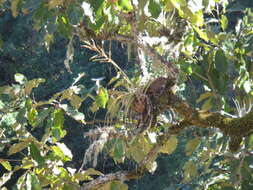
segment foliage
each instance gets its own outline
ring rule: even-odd
[[[178,147],[186,153],[180,176],[179,184],[173,184],[167,189],[178,188],[185,184],[196,189],[250,189],[252,185],[252,120],[251,101],[253,93],[252,82],[252,20],[253,14],[250,8],[245,9],[238,6],[237,2],[225,0],[210,0],[198,2],[193,0],[144,0],[140,1],[120,0],[100,0],[96,1],[62,0],[36,1],[26,0],[0,1],[1,11],[11,10],[13,17],[21,19],[28,14],[32,15],[34,29],[42,34],[45,47],[49,51],[58,33],[68,40],[64,64],[68,72],[72,72],[74,53],[73,40],[78,37],[83,47],[95,52],[91,59],[98,64],[105,62],[112,65],[118,74],[108,82],[107,87],[101,85],[101,78],[95,79],[96,87],[89,88],[77,84],[84,75],[80,74],[69,88],[62,90],[46,100],[40,101],[32,98],[31,91],[46,80],[40,78],[29,80],[22,74],[15,74],[15,85],[0,87],[0,119],[2,151],[7,151],[7,157],[0,162],[6,171],[0,181],[1,188],[9,180],[14,173],[20,170],[22,174],[16,184],[16,189],[128,189],[125,180],[138,178],[146,172],[155,173],[157,166],[156,160],[159,154],[173,154]],[[68,167],[67,163],[73,159],[72,153],[62,140],[66,133],[64,126],[64,119],[66,115],[82,125],[86,124],[84,113],[78,111],[85,99],[92,101],[90,111],[95,114],[99,109],[106,111],[105,124],[102,128],[89,130],[84,136],[94,140],[86,151],[81,167],[77,169]],[[127,44],[129,57],[134,56],[138,61],[142,77],[128,75],[117,63],[112,60],[111,49],[112,40]],[[104,174],[95,169],[98,161],[98,155],[103,151],[112,158],[116,164],[122,164],[128,160],[133,160],[137,169]],[[186,85],[189,80],[198,80],[201,93],[194,99],[195,107],[190,105],[180,97],[189,91]],[[235,22],[232,15],[238,11],[242,16]],[[14,153],[20,157],[16,164],[11,163]],[[181,131],[185,131],[185,139],[179,138]],[[93,162],[93,168],[85,169],[89,162]],[[39,128],[43,129],[43,133],[35,134]],[[191,130],[191,126],[199,127]],[[5,43],[2,39],[0,45]]]

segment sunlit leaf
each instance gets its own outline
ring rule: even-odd
[[[63,143],[61,143],[57,142],[56,144],[61,150],[64,154],[64,155],[70,159],[72,159],[73,156],[69,148]]]
[[[206,93],[202,93],[198,99],[197,98],[196,103],[199,103],[204,100],[213,95],[211,92],[204,92]]]
[[[38,114],[37,110],[34,108],[33,108],[28,112],[27,117],[27,118],[29,122],[32,126],[34,126],[36,121],[36,117]]]
[[[99,108],[96,102],[93,102],[89,109],[91,110],[89,111],[92,111],[94,113],[99,110]]]
[[[211,97],[206,100],[205,101],[203,105],[201,107],[202,110],[210,110],[211,109],[213,105],[212,104],[212,98]]]
[[[54,40],[54,36],[51,34],[47,33],[44,37],[44,40],[45,46],[47,50],[48,52],[50,48],[50,46]]]
[[[73,39],[74,38],[71,38],[67,46],[66,57],[65,61],[64,59],[64,64],[69,73],[72,73],[71,69],[71,65],[73,61],[74,55]]]
[[[98,93],[98,95],[97,95],[95,100],[98,106],[103,107],[101,108],[105,108],[107,102],[109,98],[109,97],[108,93],[106,89],[102,87],[100,87]]]
[[[99,171],[98,171],[93,168],[90,168],[84,171],[85,175],[97,175],[99,176],[102,175],[100,176],[105,175]]]
[[[174,7],[170,0],[165,0],[165,8],[164,6],[165,11],[169,12],[173,10],[174,8]]]
[[[150,0],[149,2],[149,6],[148,6],[150,14],[151,12],[152,17],[156,18],[160,15],[161,11],[161,5],[158,0]]]
[[[45,79],[39,78],[38,79],[34,79],[29,81],[25,84],[25,94],[29,95],[31,93],[32,89],[38,87],[40,83],[44,83],[45,81]]]
[[[175,151],[177,147],[178,141],[176,136],[171,136],[168,140],[162,147],[159,152],[167,154],[171,154]]]
[[[1,176],[0,181],[0,187],[2,187],[11,177],[13,173],[14,172],[8,172],[10,173],[5,173]]]
[[[199,27],[193,27],[198,34],[200,38],[206,41],[207,43],[209,40],[209,39],[206,32],[203,30],[199,29]]]
[[[76,95],[72,95],[70,98],[70,102],[73,107],[77,109],[79,109],[80,105],[81,106],[83,99]]]
[[[21,190],[25,190],[24,186],[25,188],[25,182],[27,181],[25,181],[27,174],[26,172],[25,174],[24,174],[20,177],[19,178],[16,184],[18,190],[20,189]]]
[[[198,147],[200,143],[200,139],[199,137],[195,137],[195,138],[188,141],[185,148],[185,152],[187,156],[190,156]]]
[[[39,183],[39,181],[37,177],[34,173],[28,173],[26,177],[26,188],[24,189],[29,190],[40,190],[42,189]]]
[[[0,162],[4,167],[6,169],[9,171],[13,170],[12,169],[12,168],[9,162],[4,160],[1,160],[0,158]]]
[[[24,142],[17,143],[11,146],[8,151],[8,155],[11,155],[21,151],[27,147],[28,147],[29,143],[29,142],[26,141]]]
[[[14,78],[16,79],[14,80],[20,84],[25,84],[27,81],[26,77],[22,74],[18,73],[16,74],[15,74]]]
[[[11,3],[11,9],[13,17],[17,17],[18,13],[18,6],[21,0],[12,0]]]
[[[56,146],[52,146],[51,148],[54,154],[60,158],[61,159],[65,161],[67,161],[72,160],[70,158],[65,156],[65,155],[61,149],[60,147]]]
[[[132,144],[131,144],[130,148],[126,151],[126,155],[132,157],[137,163],[141,162],[148,153],[152,147],[152,145],[145,137],[141,136],[137,138],[136,138]]]
[[[190,161],[186,162],[183,168],[184,170],[184,180],[187,182],[191,180],[189,179],[196,177],[198,173],[197,170],[197,168],[195,164],[192,160],[188,160]]]
[[[157,167],[158,166],[156,161],[152,161],[154,162],[149,162],[146,166],[146,167],[151,174],[152,174],[156,171]]]
[[[121,9],[129,11],[130,10],[132,10],[133,6],[132,8],[131,1],[129,0],[118,0],[118,4]]]
[[[45,161],[40,152],[40,151],[34,143],[31,143],[29,147],[30,147],[30,151],[32,158],[40,165],[38,166],[43,166]]]
[[[26,158],[25,157],[22,161],[22,165],[15,168],[15,170],[22,169],[20,168],[25,169],[29,169],[35,166],[37,164],[35,162],[30,159]]]
[[[82,123],[85,123],[84,118],[85,120],[85,118],[84,114],[75,109],[74,109],[70,106],[66,104],[60,104],[59,107],[63,109],[69,116],[78,121]]]
[[[228,25],[228,20],[226,16],[224,15],[222,15],[221,18],[220,23],[221,21],[221,26],[223,31],[225,31]]]

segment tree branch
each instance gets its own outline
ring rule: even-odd
[[[98,188],[107,183],[117,180],[122,181],[139,178],[140,177],[144,174],[139,172],[135,170],[136,171],[121,171],[104,175],[105,176],[101,176],[90,182],[86,183],[84,183],[80,189],[81,190],[90,190],[94,189],[94,190]]]

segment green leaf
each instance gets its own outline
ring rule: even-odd
[[[78,96],[73,94],[70,98],[70,102],[71,104],[75,109],[79,109],[80,105],[81,106],[83,99]]]
[[[85,176],[86,175],[94,175],[103,176],[104,174],[99,171],[98,171],[93,168],[90,168],[84,171]]]
[[[93,9],[93,11],[94,11],[97,18],[101,16],[103,9],[105,5],[105,0],[95,0],[97,1],[89,0],[91,1],[90,4]]]
[[[118,4],[120,9],[128,11],[132,10],[133,8],[131,4],[130,0],[118,0]]]
[[[125,151],[125,145],[123,140],[119,138],[118,139],[117,138],[115,142],[114,151],[113,158],[118,162],[122,162],[124,161]]]
[[[213,106],[212,101],[212,97],[209,97],[204,103],[201,107],[202,110],[210,110],[212,107]]]
[[[26,188],[24,189],[29,190],[40,190],[42,189],[40,185],[39,181],[37,177],[34,173],[28,173],[26,179]]]
[[[196,31],[200,38],[206,41],[207,43],[209,40],[207,33],[203,30],[202,30],[198,27],[197,26],[193,26],[194,30]]]
[[[25,184],[26,181],[25,181],[27,174],[26,172],[25,174],[20,177],[19,178],[16,184],[17,189],[20,190],[27,190],[24,188]]]
[[[0,159],[0,162],[4,167],[6,169],[9,171],[13,170],[12,169],[12,167],[8,161],[5,161]]]
[[[220,72],[225,72],[223,73],[227,72],[228,66],[228,62],[226,57],[223,51],[224,50],[219,49],[219,51],[218,49],[215,55],[215,63],[216,69]]]
[[[211,92],[204,92],[206,93],[202,93],[198,99],[197,98],[196,103],[199,103],[204,100],[208,98],[213,95]]]
[[[5,173],[1,176],[0,181],[0,187],[2,187],[11,177],[13,173],[14,172],[8,172],[10,173]]]
[[[98,95],[97,95],[95,100],[98,106],[104,108],[105,108],[107,102],[109,98],[109,97],[108,93],[106,89],[102,87],[100,87],[99,90]]]
[[[165,5],[164,10],[168,12],[173,11],[174,7],[175,8],[171,2],[170,0],[165,0]]]
[[[13,17],[17,17],[18,13],[18,6],[21,0],[12,0],[11,3],[11,9]]]
[[[151,12],[152,17],[157,18],[158,18],[160,14],[162,9],[161,8],[162,5],[160,4],[158,0],[150,0],[149,3],[148,7],[149,9],[150,14]]]
[[[197,176],[198,172],[197,173],[197,168],[193,161],[189,160],[190,161],[186,162],[183,168],[184,170],[184,180],[187,182],[189,182],[191,178],[193,178]]]
[[[152,145],[145,137],[141,136],[140,136],[136,138],[132,144],[131,144],[129,149],[127,149],[126,154],[126,156],[133,158],[137,163],[141,162],[148,153],[152,147]]]
[[[17,169],[15,166],[15,170],[22,169],[20,168],[25,169],[29,169],[35,166],[36,163],[32,160],[27,158],[26,156],[22,161],[22,165],[17,167]]]
[[[120,181],[113,181],[110,186],[110,189],[108,190],[128,190],[128,186]]]
[[[246,147],[253,147],[253,134],[249,135],[249,137],[247,139],[247,144],[248,146]]]
[[[185,148],[186,155],[189,156],[197,149],[200,143],[200,139],[199,137],[195,137],[195,138],[188,141]]]
[[[47,51],[49,52],[50,48],[50,45],[53,43],[54,39],[54,35],[52,34],[46,33],[44,37],[44,43]]]
[[[27,147],[28,147],[29,143],[29,142],[26,141],[24,142],[17,143],[11,146],[8,151],[8,155],[11,155],[21,151]]]
[[[143,13],[144,13],[145,10],[144,9],[148,1],[149,0],[139,0],[138,2],[138,6]]]
[[[25,94],[28,95],[31,93],[32,89],[38,87],[40,83],[44,83],[45,81],[45,79],[39,78],[38,79],[34,79],[29,81],[25,84]]]
[[[27,117],[27,118],[29,122],[32,126],[35,126],[36,121],[36,117],[38,114],[37,110],[34,108],[30,108],[32,109],[28,112]]]
[[[44,158],[42,157],[40,151],[34,143],[31,143],[29,147],[30,147],[30,151],[32,158],[40,165],[38,166],[43,166],[45,162]]]
[[[171,136],[168,140],[162,147],[159,151],[159,152],[167,154],[171,154],[176,150],[178,142],[178,140],[176,136]]]
[[[18,73],[16,74],[15,74],[14,78],[16,82],[18,82],[20,84],[25,84],[27,81],[26,77],[22,74]]]
[[[58,143],[57,146],[53,146],[51,147],[54,154],[64,161],[70,161],[72,157],[72,154],[68,152],[66,153],[63,152],[63,151],[68,149],[67,147],[66,149],[62,147],[64,146],[60,145],[63,143]]]
[[[74,108],[66,104],[60,104],[59,107],[63,109],[66,113],[68,115],[77,121],[78,121],[84,124],[86,122],[84,121],[85,117],[84,114],[75,109],[72,109]]]
[[[56,109],[53,113],[53,126],[51,127],[56,128],[62,128],[64,123],[64,116],[62,110],[58,109]]]
[[[221,21],[221,26],[223,31],[225,31],[228,25],[228,20],[226,16],[224,15],[222,15],[221,18],[220,23]]]
[[[54,108],[45,108],[39,112],[36,116],[35,120],[34,127],[38,126],[43,125],[44,120],[48,117],[50,113],[53,109]]]
[[[96,102],[93,102],[89,109],[94,113],[99,110],[99,108]]]
[[[64,154],[64,155],[70,159],[72,159],[73,156],[69,148],[63,143],[61,143],[57,142],[56,144],[61,150]]]

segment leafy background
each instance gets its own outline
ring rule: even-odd
[[[0,34],[1,38],[0,61],[0,67],[1,71],[0,80],[0,86],[15,83],[14,77],[15,73],[22,73],[30,80],[36,78],[43,78],[47,81],[33,91],[37,101],[48,99],[57,92],[64,90],[72,84],[74,78],[84,71],[85,75],[79,82],[84,85],[87,89],[97,88],[94,79],[104,77],[101,82],[103,86],[110,88],[110,85],[106,86],[110,79],[117,74],[112,66],[107,63],[91,63],[89,59],[94,53],[81,47],[79,39],[74,38],[74,59],[71,65],[71,71],[70,73],[64,64],[67,48],[69,41],[68,28],[58,25],[60,32],[54,32],[54,25],[51,31],[46,32],[42,30],[36,31],[33,25],[34,15],[30,14],[26,14],[21,17],[13,17],[13,10],[11,11],[2,7],[0,14]],[[143,189],[159,189],[163,190],[180,189],[184,190],[191,189],[196,189],[208,179],[208,173],[201,176],[195,180],[190,181],[184,178],[184,167],[189,167],[192,172],[194,168],[187,160],[192,160],[197,163],[200,155],[204,156],[205,152],[197,148],[202,146],[206,143],[205,139],[209,131],[193,129],[189,129],[179,136],[179,145],[174,153],[170,155],[160,155],[158,158],[158,167],[154,174],[147,174],[142,178],[138,180],[128,182],[129,188],[134,190]],[[65,120],[67,135],[64,137],[62,142],[69,146],[73,154],[73,161],[66,161],[66,166],[77,168],[81,165],[83,158],[84,151],[88,148],[89,141],[83,137],[83,133],[94,127],[93,125],[84,125],[76,123],[72,118],[67,116]],[[180,93],[185,97],[194,105],[197,98],[202,96],[197,103],[207,109],[216,109],[212,106],[215,99],[210,97],[210,94],[204,94],[203,84],[198,77],[192,75],[186,80],[187,87]],[[222,63],[216,67],[211,74],[218,79],[215,84],[219,92],[227,98],[229,103],[232,104],[232,99],[235,95],[225,87],[229,86],[227,75],[220,76],[219,74],[226,71],[226,58],[223,51],[218,50],[214,56],[218,63]],[[127,47],[115,41],[112,45],[112,52],[113,58],[119,65],[123,69],[130,75],[134,76],[139,71],[134,67],[135,55],[130,59],[127,51]],[[227,14],[228,22],[227,31],[233,31],[239,19],[244,16],[243,10],[247,8],[252,8],[252,2],[249,0],[238,3],[236,2],[231,4],[230,10]],[[99,157],[98,164],[96,169],[105,173],[115,171],[119,168],[124,169],[135,168],[135,163],[128,159],[126,164],[115,164],[113,160],[102,153]],[[184,63],[186,72],[197,70],[197,71],[204,72],[209,53],[202,61],[195,65],[188,62]],[[88,98],[79,110],[85,114],[86,120],[92,121],[94,116],[89,109],[93,102]],[[219,146],[219,142],[228,140],[215,132],[210,138],[210,143],[214,150]],[[79,16],[73,15],[78,13],[73,7],[69,7],[68,13],[70,17],[69,23],[73,24],[77,23]],[[160,11],[158,1],[151,1],[151,15],[155,18]],[[245,178],[243,189],[252,189],[252,183],[251,185],[252,174]],[[7,187],[11,187],[16,183],[17,177],[22,175],[24,171],[15,172],[15,177],[6,184]],[[218,156],[208,165],[215,169],[223,158]],[[95,114],[99,118],[104,118],[105,114],[105,110],[101,109]],[[97,13],[97,20],[93,30],[99,30],[99,22],[100,10]],[[31,132],[39,137],[42,129],[38,128]],[[247,92],[247,78],[240,84]],[[224,44],[228,52],[231,48],[228,39]],[[235,44],[239,49],[243,44],[243,40],[249,41],[253,38],[248,39],[242,39],[241,43]],[[1,166],[1,175],[6,172],[7,166]],[[29,7],[30,3],[26,1],[28,8],[33,9],[37,8],[35,3],[32,3],[33,7]],[[1,151],[1,156],[5,157],[7,153],[6,148]],[[101,0],[96,3],[92,4],[99,10]],[[10,159],[19,159],[19,156],[15,155]],[[52,32],[54,36],[52,42],[50,37]],[[217,186],[208,189],[221,189]],[[231,76],[237,76],[231,70]],[[199,170],[206,170],[201,165]],[[233,189],[230,186],[222,189]],[[190,148],[186,152],[187,143]],[[31,146],[35,153],[37,149]],[[125,9],[129,8],[126,2]],[[201,102],[206,99],[209,99],[204,103]],[[49,46],[44,43],[50,43]],[[184,165],[186,161],[188,166]],[[249,47],[242,47],[246,49]]]

